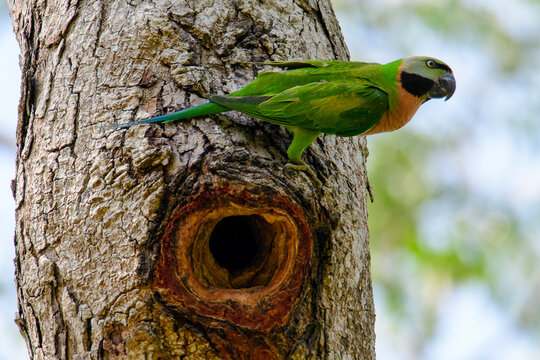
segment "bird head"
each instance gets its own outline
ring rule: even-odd
[[[445,100],[447,100],[453,95],[456,85],[455,79],[452,71],[448,65],[441,61],[430,57],[425,57],[416,56],[412,57],[404,58],[400,68],[400,73],[399,80],[403,89],[415,96],[420,98],[426,101],[432,98],[439,98],[446,97]]]

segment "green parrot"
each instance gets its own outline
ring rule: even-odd
[[[309,170],[301,159],[302,152],[322,133],[347,137],[372,134],[396,130],[408,123],[420,106],[429,99],[446,97],[446,101],[453,95],[456,85],[452,70],[442,61],[429,57],[414,56],[401,59],[385,64],[346,61],[326,60],[278,61],[263,64],[287,69],[279,72],[272,71],[260,73],[254,81],[229,95],[210,95],[206,103],[172,113],[144,120],[107,126],[118,128],[156,122],[169,122],[192,117],[235,110],[266,122],[284,126],[293,133],[293,139],[287,151],[288,157],[294,168]]]

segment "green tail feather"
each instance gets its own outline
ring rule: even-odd
[[[182,119],[214,113],[228,111],[230,110],[219,105],[209,102],[203,104],[182,110],[176,112],[155,117],[148,119],[130,122],[127,123],[108,125],[102,127],[107,128],[122,128],[137,125],[159,122],[167,123]]]

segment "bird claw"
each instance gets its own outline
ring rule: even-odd
[[[318,178],[315,173],[309,166],[304,163],[300,161],[292,163],[290,162],[286,164],[284,168],[287,172],[287,170],[301,171],[305,171],[307,174],[315,184],[318,189],[322,188],[322,184],[321,182]]]

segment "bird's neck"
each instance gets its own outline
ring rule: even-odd
[[[423,103],[422,99],[411,94],[404,89],[398,81],[397,86],[396,99],[394,100],[395,104],[390,110],[385,113],[380,121],[375,126],[365,133],[365,135],[393,131],[402,127],[410,121],[418,109]]]

